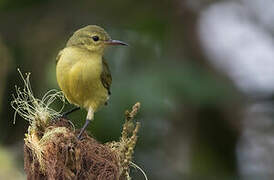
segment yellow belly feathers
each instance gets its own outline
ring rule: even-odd
[[[108,98],[108,93],[106,89],[103,85],[101,81],[102,65],[102,56],[90,53],[86,53],[87,50],[74,47],[68,47],[61,51],[59,60],[57,64],[56,70],[57,76],[57,81],[60,87],[64,93],[69,102],[78,106],[83,107],[87,109],[91,107],[95,113],[107,100]]]

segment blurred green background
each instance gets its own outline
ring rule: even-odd
[[[137,102],[141,102],[141,110],[136,119],[142,123],[134,158],[134,162],[144,169],[150,179],[238,179],[240,173],[236,151],[238,141],[241,134],[241,121],[244,107],[249,103],[249,98],[237,88],[233,80],[223,71],[215,67],[201,44],[198,25],[201,14],[206,8],[220,2],[212,0],[204,1],[192,1],[168,0],[133,1],[129,0],[106,1],[38,0],[0,0],[0,119],[0,167],[7,167],[0,169],[0,179],[25,179],[23,169],[23,142],[24,134],[27,130],[28,123],[19,117],[13,126],[14,111],[10,105],[15,85],[24,86],[16,69],[20,68],[22,72],[31,72],[31,83],[35,97],[41,98],[49,89],[59,89],[55,75],[55,58],[73,32],[81,27],[91,24],[99,25],[105,28],[112,38],[127,42],[130,46],[126,48],[118,47],[108,49],[105,56],[110,66],[113,78],[112,95],[108,106],[95,114],[95,120],[90,127],[91,134],[102,142],[118,140],[124,119],[124,111]],[[69,117],[79,128],[83,123],[87,112],[83,110]],[[131,173],[134,179],[144,179],[138,170],[132,169]],[[67,104],[66,109],[73,107]],[[80,118],[82,122],[74,122]],[[207,35],[214,38],[214,34]]]

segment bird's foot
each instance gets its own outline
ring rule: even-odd
[[[79,134],[78,133],[77,138],[80,142],[81,141],[85,138]]]

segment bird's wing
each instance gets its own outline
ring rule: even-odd
[[[104,56],[102,60],[103,66],[103,70],[101,74],[101,81],[104,87],[108,90],[108,94],[110,95],[111,94],[110,90],[111,82],[112,84],[112,79],[111,75],[110,70],[106,61],[104,58]]]

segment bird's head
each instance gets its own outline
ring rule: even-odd
[[[85,48],[95,53],[103,54],[105,48],[109,45],[127,45],[127,44],[121,41],[116,40],[112,40],[106,31],[102,28],[98,26],[94,25],[89,25],[76,31],[70,38],[67,43],[67,47],[70,46],[77,46],[83,48]]]

